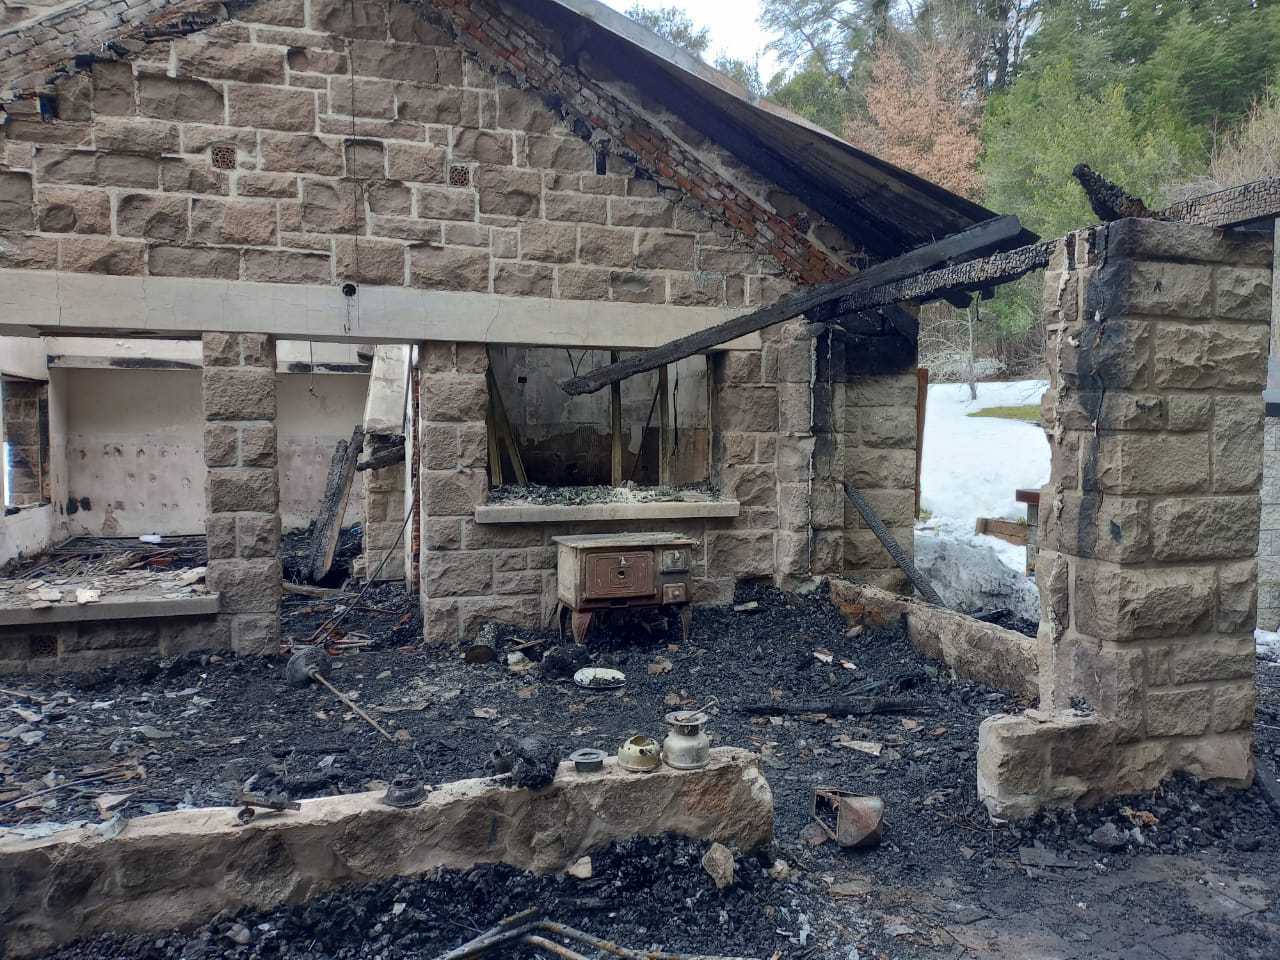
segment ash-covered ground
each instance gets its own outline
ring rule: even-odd
[[[1274,957],[1280,954],[1280,919],[1273,904],[1280,867],[1278,820],[1262,789],[1230,793],[1182,779],[1151,795],[1117,801],[1089,813],[1046,815],[1021,828],[993,825],[974,794],[977,728],[984,716],[1022,706],[922,658],[898,630],[846,636],[846,625],[824,596],[801,598],[745,588],[737,599],[759,603],[753,612],[699,608],[689,644],[681,642],[678,624],[632,617],[594,626],[587,642],[594,663],[625,671],[628,684],[617,692],[583,690],[536,661],[559,644],[554,632],[505,631],[492,635],[499,656],[491,663],[465,664],[456,650],[427,647],[394,619],[375,627],[353,612],[346,626],[377,636],[376,646],[335,657],[333,681],[404,739],[389,744],[320,688],[287,688],[281,661],[191,655],[166,663],[131,663],[78,676],[9,678],[0,703],[36,715],[33,743],[3,737],[4,790],[28,794],[104,770],[107,777],[0,808],[0,824],[29,831],[40,822],[104,819],[101,794],[129,794],[118,809],[127,817],[183,805],[225,805],[239,789],[301,797],[376,788],[404,770],[434,783],[484,775],[485,759],[503,736],[536,734],[563,756],[584,745],[612,749],[634,732],[663,737],[662,714],[717,698],[712,742],[757,749],[774,792],[777,842],[763,857],[739,861],[739,884],[721,894],[698,862],[705,845],[675,838],[639,840],[595,853],[593,878],[531,877],[507,867],[489,867],[340,890],[298,907],[220,917],[195,932],[101,938],[62,949],[57,958],[175,958],[179,957],[432,958],[527,905],[542,905],[550,917],[629,945],[768,958],[853,957]],[[805,837],[812,787],[822,784],[881,795],[887,808],[885,842],[873,850],[846,851]],[[749,705],[836,700],[875,681],[888,681],[874,693],[912,699],[908,712],[858,717],[752,715]],[[1280,688],[1262,683],[1261,717],[1275,718]],[[540,638],[525,662],[507,663],[511,648]],[[1260,723],[1261,753],[1274,757],[1280,744]],[[389,592],[375,606],[399,611]]]

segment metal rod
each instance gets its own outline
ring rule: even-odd
[[[395,742],[394,736],[389,733],[375,720],[346,695],[339,690],[317,671],[313,671],[311,677],[328,689],[359,716],[369,724],[389,741]]]

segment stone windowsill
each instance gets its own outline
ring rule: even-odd
[[[473,517],[478,524],[546,523],[559,522],[683,520],[739,517],[741,507],[737,500],[713,501],[675,501],[615,502],[570,505],[562,504],[501,503],[478,506]]]

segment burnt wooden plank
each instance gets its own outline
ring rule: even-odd
[[[969,229],[915,249],[900,256],[868,268],[849,278],[818,286],[783,299],[774,304],[678,339],[663,346],[639,352],[626,359],[562,382],[561,387],[573,395],[592,393],[634,375],[652,370],[795,317],[837,298],[914,274],[939,264],[969,256],[975,252],[1007,241],[1023,231],[1017,217],[995,217]]]
[[[341,530],[341,524],[349,498],[363,444],[363,426],[356,426],[349,441],[338,441],[330,466],[320,512],[316,520],[311,542],[310,559],[311,580],[318,583],[329,571]]]

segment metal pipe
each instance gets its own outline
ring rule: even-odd
[[[311,675],[314,680],[328,689],[359,716],[369,724],[389,741],[395,742],[394,736],[389,733],[375,720],[346,695],[339,690],[316,670]]]

